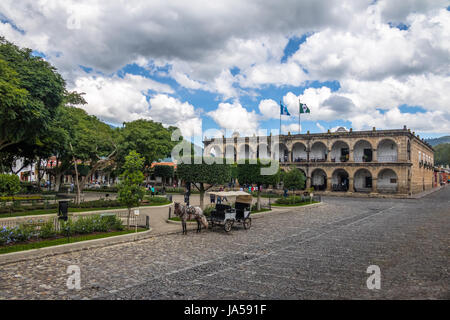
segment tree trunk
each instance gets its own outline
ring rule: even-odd
[[[79,176],[77,166],[76,160],[74,157],[74,160],[75,176],[77,191],[76,200],[76,204],[79,205],[81,201],[81,194],[80,189]]]
[[[257,199],[257,210],[261,210],[261,203],[260,190],[260,186],[258,186]]]
[[[203,211],[204,207],[204,196],[205,192],[204,185],[203,183],[200,183],[200,207]]]
[[[131,208],[128,208],[128,212],[127,223],[127,229],[131,228],[130,227],[131,210]]]
[[[58,192],[59,192],[60,188],[61,180],[62,176],[62,172],[58,171],[55,175],[55,191]]]

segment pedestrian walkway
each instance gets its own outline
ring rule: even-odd
[[[414,194],[410,197],[414,199],[419,199],[427,195],[428,195],[448,186],[448,184],[444,184],[446,185],[436,187],[429,190],[427,190],[417,194]]]

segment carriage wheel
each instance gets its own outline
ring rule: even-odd
[[[226,221],[224,225],[224,229],[226,232],[230,232],[232,228],[233,222],[232,220],[226,220]]]
[[[251,227],[251,218],[246,218],[243,223],[244,228],[246,229],[250,229]]]

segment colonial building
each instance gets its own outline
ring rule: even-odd
[[[293,166],[303,171],[307,179],[307,187],[312,187],[316,190],[326,193],[363,193],[375,195],[384,194],[411,195],[433,188],[434,170],[433,148],[404,126],[401,130],[384,130],[356,131],[340,128],[335,132],[308,134],[292,134],[277,136],[279,142],[274,145],[272,137],[239,137],[237,134],[230,138],[220,139],[204,139],[205,154],[230,158],[234,157],[234,161],[245,158],[264,158],[266,154],[273,159],[277,156],[277,152],[270,153],[270,149],[279,151],[278,156],[282,169],[288,170]]]

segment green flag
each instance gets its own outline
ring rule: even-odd
[[[306,106],[308,105],[299,102],[299,105],[300,113],[310,113],[310,109]]]

